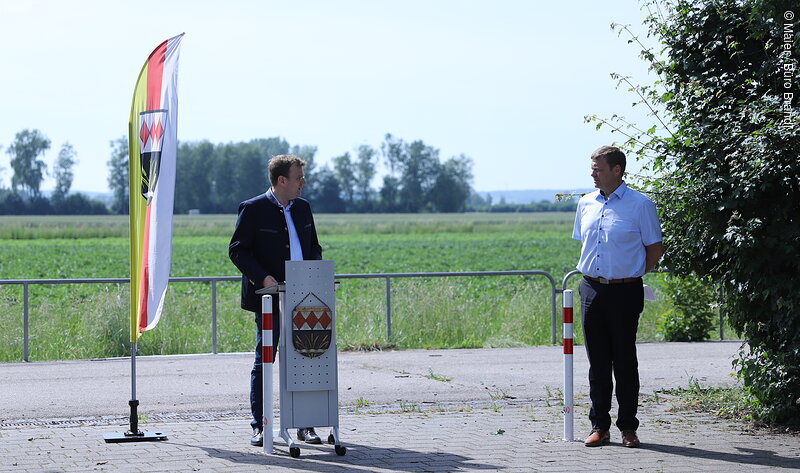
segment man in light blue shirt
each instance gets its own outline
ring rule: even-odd
[[[589,378],[592,405],[589,416],[593,430],[585,442],[586,447],[600,446],[610,443],[611,398],[614,387],[612,375],[616,381],[616,395],[619,407],[616,425],[622,433],[622,444],[627,447],[638,447],[640,442],[636,433],[639,423],[636,417],[639,391],[638,363],[635,344],[639,318],[644,302],[642,276],[653,268],[663,253],[660,227],[655,206],[649,198],[628,187],[623,180],[626,163],[625,154],[616,147],[602,146],[591,155],[591,175],[598,190],[581,197],[577,208],[573,237],[583,243],[577,268],[584,276],[579,289],[581,298],[582,320],[586,350],[590,365]]]

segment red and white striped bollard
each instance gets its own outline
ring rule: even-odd
[[[574,441],[573,418],[573,290],[563,290],[563,346],[564,368],[563,376],[564,392],[564,404],[563,408],[564,416],[564,440],[569,441]]]
[[[262,392],[263,428],[262,433],[264,454],[273,454],[273,425],[274,421],[273,402],[273,376],[272,371],[274,359],[273,358],[273,324],[272,295],[262,295],[262,319],[261,323],[262,337]]]

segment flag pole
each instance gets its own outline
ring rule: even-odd
[[[139,403],[136,392],[136,366],[137,344],[140,333],[154,328],[161,314],[168,281],[171,250],[172,220],[177,150],[177,64],[182,33],[159,44],[148,57],[141,69],[135,85],[128,127],[128,187],[130,227],[130,315],[131,371],[130,429],[123,434],[104,434],[105,442],[120,442],[166,440],[166,435],[160,432],[144,432],[139,429],[138,409]],[[154,255],[160,256],[157,262]]]
[[[123,433],[105,433],[103,436],[106,443],[136,442],[147,441],[162,441],[168,439],[166,434],[162,432],[140,431],[138,425],[138,407],[139,403],[136,392],[136,364],[137,342],[133,341],[131,344],[131,400],[129,401],[130,411],[130,421],[129,430]]]
[[[131,346],[131,400],[129,401],[130,411],[130,428],[127,434],[132,435],[142,435],[142,432],[138,430],[138,403],[136,392],[136,365],[137,343],[132,341]]]

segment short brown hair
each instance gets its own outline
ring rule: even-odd
[[[278,155],[274,156],[269,160],[268,167],[269,180],[273,186],[277,184],[278,176],[289,177],[291,167],[296,164],[302,168],[308,163],[304,160],[294,155],[285,154],[283,155]]]
[[[626,166],[626,159],[625,155],[618,147],[610,146],[602,146],[594,151],[591,156],[593,160],[601,157],[605,157],[607,163],[612,170],[617,165],[621,165],[621,171],[624,173]]]

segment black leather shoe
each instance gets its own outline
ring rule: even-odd
[[[322,442],[319,436],[315,432],[314,428],[302,428],[297,430],[297,436],[298,440],[304,441],[309,444],[321,444]]]
[[[253,446],[263,447],[263,432],[261,428],[253,428],[253,435],[250,440],[250,444]]]

